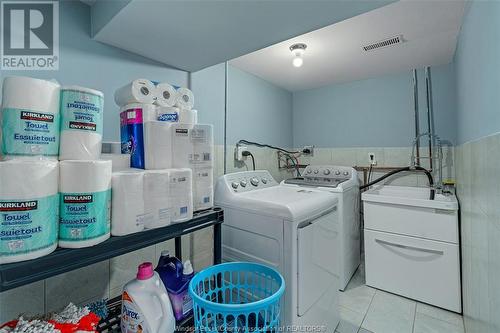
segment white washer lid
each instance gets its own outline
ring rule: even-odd
[[[337,205],[338,199],[332,194],[326,192],[312,191],[304,188],[278,185],[260,190],[256,190],[237,194],[215,203],[218,205],[254,212],[258,214],[277,217],[296,222],[300,222],[318,215],[328,210]]]

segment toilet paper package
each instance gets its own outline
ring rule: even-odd
[[[179,95],[176,89],[171,85],[167,83],[160,83],[156,85],[155,94],[156,98],[154,102],[156,105],[164,107],[171,107],[175,106],[178,100]]]
[[[194,211],[197,211],[212,208],[214,199],[213,176],[213,168],[195,168],[193,171],[193,207]]]
[[[144,79],[136,79],[130,83],[116,90],[114,95],[115,103],[119,106],[123,106],[132,103],[137,103],[152,104],[155,99],[155,91],[156,87],[150,80]]]
[[[184,124],[180,123],[172,125],[172,141],[173,163],[173,167],[187,167],[191,168],[198,167],[213,167],[213,125],[197,124]]]
[[[172,134],[172,152],[173,156],[172,161],[172,166],[175,168],[191,168],[190,157],[194,152],[194,146],[191,139],[190,135],[194,125],[190,124],[178,123],[174,123],[171,128]]]
[[[60,105],[61,115],[61,130],[59,160],[98,160],[101,153],[103,126],[103,115],[104,97],[102,92],[88,88],[76,86],[67,86],[61,88],[61,101]]]
[[[158,121],[144,122],[144,160],[145,158],[144,168],[148,170],[162,169],[172,168],[172,145],[171,141],[172,139],[171,128],[172,124],[168,122]]]
[[[60,91],[58,83],[26,77],[6,77],[3,82],[2,104],[0,116],[0,122],[2,137],[1,154],[14,156],[25,155],[40,155],[57,157],[59,153],[59,133],[60,129],[59,98]]]
[[[10,160],[0,163],[0,264],[15,262],[33,259],[46,255],[54,251],[57,246],[57,242],[59,211],[59,198],[58,189],[59,167],[57,161],[44,161]]]
[[[144,140],[144,123],[150,121],[156,121],[156,106],[151,104],[144,104],[134,103],[121,108],[120,117],[120,123],[121,143],[122,147],[120,152],[131,155],[131,167],[135,168],[144,169],[145,167],[145,155],[144,151],[145,147]]]
[[[145,211],[144,200],[144,171],[136,169],[129,169],[117,172],[113,172],[112,177],[112,204],[111,235],[116,236],[121,236],[138,232],[144,230],[145,226],[151,223],[153,217],[152,214]]]
[[[169,170],[147,170],[144,174],[144,201],[145,211],[152,214],[152,218],[145,226],[146,229],[152,229],[169,225],[171,222],[171,218],[172,204],[169,189],[170,191],[169,184],[170,174]]]
[[[102,153],[111,154],[121,154],[121,142],[103,142],[102,145]]]
[[[194,104],[194,95],[192,91],[190,89],[186,88],[179,88],[177,89],[178,97],[177,101],[175,105],[181,109],[185,109],[189,110],[193,108]]]
[[[130,155],[128,154],[120,154],[122,153],[115,154],[111,154],[105,153],[107,154],[101,154],[101,160],[108,160],[112,162],[112,170],[113,172],[128,169],[130,168]]]
[[[190,110],[185,109],[181,109],[179,113],[179,121],[180,123],[193,124],[197,124],[198,120],[197,110],[190,109]]]
[[[192,170],[187,168],[180,168],[176,169],[170,169],[169,189],[172,205],[171,216],[172,222],[176,223],[190,220],[193,216],[192,178]]]
[[[60,180],[59,184],[60,200],[59,241],[59,246],[65,248],[76,248],[89,247],[102,242],[110,237],[111,189],[112,161],[107,160],[68,160],[60,162]]]
[[[174,107],[168,107],[158,106],[156,110],[157,110],[157,119],[155,120],[170,122],[179,122],[180,117],[179,112],[180,112],[178,108]]]

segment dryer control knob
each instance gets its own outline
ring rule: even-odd
[[[240,184],[242,187],[246,187],[247,183],[245,180],[241,180],[240,183]]]
[[[311,174],[312,172],[311,168],[310,170],[309,168],[307,171],[308,174]]]
[[[231,185],[233,189],[237,189],[239,187],[239,183],[237,182],[232,182],[232,184]]]
[[[266,178],[262,178],[261,181],[263,184],[267,184],[268,180]]]
[[[338,169],[336,172],[335,170],[335,175],[340,175],[340,171]]]
[[[252,178],[250,181],[253,186],[258,186],[259,182],[259,179],[257,178]]]
[[[316,169],[315,171],[314,169],[314,174],[318,174],[319,172],[320,171]]]
[[[331,173],[329,169],[325,169],[323,173],[325,174],[323,175],[329,175]]]
[[[344,171],[343,174],[344,176],[348,176],[349,174],[349,172],[348,171]]]

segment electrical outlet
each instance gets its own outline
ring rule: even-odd
[[[234,153],[234,159],[237,161],[242,161],[247,158],[242,154],[244,150],[245,151],[249,149],[245,146],[236,146]]]
[[[368,159],[369,165],[376,166],[377,164],[376,157],[374,153],[370,152],[369,154],[368,152]]]
[[[303,154],[303,155],[308,156],[313,156],[314,154],[314,146],[312,145],[308,145],[310,146],[304,146],[302,150]]]

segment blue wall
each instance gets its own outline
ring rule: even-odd
[[[95,41],[90,38],[90,7],[78,1],[60,1],[60,62],[58,71],[0,71],[0,79],[6,76],[17,75],[28,76],[45,79],[54,78],[64,85],[81,85],[97,89],[104,92],[105,99],[104,120],[104,140],[119,140],[119,123],[118,108],[114,102],[114,91],[125,84],[136,78],[146,78],[157,81],[163,81],[186,87],[188,76],[186,72],[168,68],[164,65],[147,59]]]
[[[241,139],[285,147],[292,147],[292,94],[288,91],[272,84],[253,75],[231,66],[228,67],[228,102],[227,141],[228,145],[234,145]]]
[[[500,2],[494,1],[472,1],[463,23],[455,57],[458,115],[458,143],[462,143],[482,137],[500,131],[500,6]]]
[[[311,144],[321,147],[401,147],[410,146],[414,135],[413,88],[411,72],[404,73],[342,84],[336,84],[314,89],[293,93],[293,124],[294,148]],[[456,137],[454,73],[452,64],[432,68],[434,107],[436,133],[444,139],[454,142]],[[427,128],[424,122],[425,110],[425,87],[423,70],[419,70],[420,111],[421,119],[421,132],[425,132]]]

